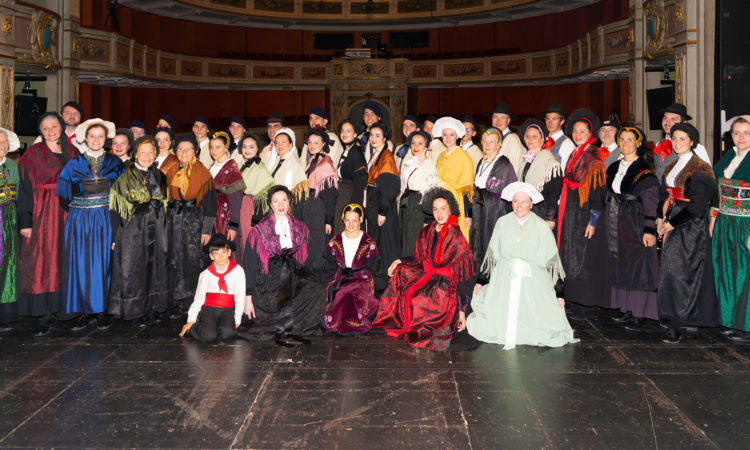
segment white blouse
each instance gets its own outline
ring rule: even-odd
[[[363,233],[361,231],[358,237],[353,238],[349,238],[342,232],[342,239],[344,250],[345,263],[347,268],[352,268],[353,260],[356,255]]]
[[[488,178],[496,161],[498,160],[499,152],[493,160],[488,163],[486,163],[483,158],[480,163],[479,168],[475,175],[475,186],[480,189],[485,189]]]
[[[723,173],[723,176],[728,179],[732,178],[735,172],[742,162],[749,151],[746,149],[741,155],[738,151],[736,147],[734,147],[734,152],[735,150],[736,155],[725,169]]]
[[[621,184],[624,177],[628,169],[632,162],[626,162],[624,159],[620,159],[618,169],[613,180],[612,187],[613,191],[618,194],[621,194]]]
[[[291,236],[291,232],[289,222],[287,217],[285,216],[280,217],[276,215],[275,226],[275,232],[279,237],[280,241],[280,245],[282,249],[287,248],[292,248],[293,246]]]
[[[679,174],[685,167],[693,156],[693,152],[687,152],[684,154],[680,155],[677,161],[670,172],[665,178],[667,186],[671,187],[675,187],[676,178]]]
[[[219,163],[220,162],[214,162],[211,166],[209,170],[213,178],[215,178],[223,167],[231,158],[229,158],[223,162]]]

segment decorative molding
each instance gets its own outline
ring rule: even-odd
[[[647,0],[643,3],[646,19],[645,23],[647,44],[644,49],[644,55],[649,59],[654,59],[656,56],[673,52],[673,48],[664,42],[667,28],[667,17],[663,0]]]
[[[31,16],[31,20],[27,32],[27,38],[31,45],[32,54],[20,59],[25,62],[31,62],[42,65],[45,69],[49,69],[54,66],[59,68],[60,64],[57,55],[57,33],[59,21],[58,17],[42,10],[37,10]]]
[[[2,110],[0,119],[0,123],[4,128],[12,130],[14,121],[14,65],[4,65],[0,67],[0,73],[2,88]]]
[[[6,16],[3,20],[3,32],[8,36],[12,35],[13,29],[13,20],[11,16]]]

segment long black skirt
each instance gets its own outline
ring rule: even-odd
[[[697,217],[668,232],[662,249],[658,293],[659,317],[684,326],[703,326],[712,327],[717,325],[718,317],[718,303],[716,299],[712,258],[712,249],[708,229],[708,219],[704,217]]]
[[[182,305],[185,310],[189,308],[194,296],[200,274],[210,263],[210,259],[207,253],[203,252],[201,242],[203,219],[203,210],[192,202],[171,202],[167,212],[167,224],[169,244],[168,265],[169,306],[175,306]]]
[[[133,217],[124,223],[115,239],[115,248],[113,254],[108,312],[113,315],[128,320],[139,318],[151,312],[164,312],[168,305],[168,281],[166,272],[168,251],[167,215],[162,202],[157,200],[149,203],[145,203],[137,206]]]
[[[268,273],[263,273],[258,264],[254,293],[252,300],[256,317],[251,319],[246,333],[251,339],[270,340],[277,334],[308,335],[321,333],[324,316],[326,293],[325,286],[319,282],[311,271],[299,263],[287,253],[269,259]]]
[[[418,236],[424,226],[427,216],[424,212],[421,204],[422,198],[422,194],[418,191],[406,190],[402,196],[400,202],[399,218],[401,233],[401,257],[413,256]]]

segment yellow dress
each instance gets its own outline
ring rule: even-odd
[[[471,199],[473,195],[474,171],[472,159],[461,147],[456,147],[450,151],[445,151],[439,154],[436,164],[441,186],[451,192],[457,200],[460,209],[459,224],[462,233],[468,242],[469,239],[469,230],[466,226],[465,219],[465,215],[464,196],[467,195]]]

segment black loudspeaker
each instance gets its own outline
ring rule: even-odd
[[[750,42],[747,38],[747,21],[750,16],[750,3],[746,0],[718,0],[717,5],[717,25],[719,29],[715,35],[719,36],[717,59],[715,66],[720,73],[716,73],[716,78],[720,79],[719,85],[720,95],[720,104],[718,109],[725,111],[726,117],[728,119],[737,115],[750,113],[750,61],[748,57],[750,53]]]
[[[363,43],[363,47],[372,49],[377,51],[380,45],[381,38],[380,33],[363,33],[362,35]]]
[[[646,90],[647,103],[649,116],[649,130],[662,130],[661,125],[662,117],[659,113],[660,110],[666,108],[674,102],[674,87],[672,86]]]
[[[36,136],[39,134],[38,123],[40,116],[47,111],[47,98],[27,95],[16,95],[14,104],[15,108],[15,116],[14,131],[20,136]]]

